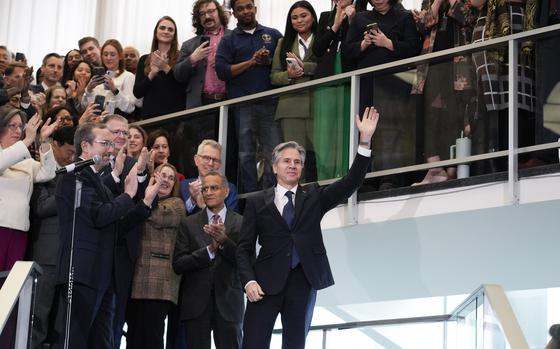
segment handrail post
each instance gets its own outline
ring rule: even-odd
[[[222,148],[221,155],[221,167],[222,173],[225,173],[227,157],[227,144],[229,112],[229,105],[222,105],[219,109],[219,120],[218,137],[218,141]]]
[[[360,75],[355,75],[351,77],[351,92],[350,96],[351,100],[350,107],[350,116],[349,120],[350,124],[349,151],[349,161],[348,168],[350,168],[357,152],[358,142],[358,131],[355,125],[355,115],[358,115],[360,111]],[[348,200],[348,204],[349,224],[358,224],[358,206],[357,191],[352,194]]]
[[[508,63],[509,61],[508,71],[508,144],[508,200],[511,204],[515,205],[519,204],[519,192],[518,169],[518,102],[517,98],[518,86],[518,78],[517,74],[518,66],[518,45],[515,39],[508,40]]]

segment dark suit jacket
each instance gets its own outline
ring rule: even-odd
[[[176,273],[182,275],[180,315],[182,321],[197,318],[202,314],[210,300],[212,288],[214,290],[217,307],[224,320],[241,323],[244,310],[243,292],[236,266],[235,252],[243,217],[228,208],[225,221],[226,233],[229,238],[223,245],[223,249],[218,249],[214,260],[210,259],[206,247],[211,241],[211,237],[203,231],[203,226],[208,223],[207,211],[203,210],[182,221],[177,239],[173,259],[173,267]]]
[[[42,265],[56,265],[57,256],[59,241],[59,229],[55,195],[57,182],[61,175],[52,180],[45,183],[38,183],[34,185],[33,192],[30,203],[31,209],[31,228],[30,232],[31,246],[31,253],[30,258],[34,261]]]
[[[228,183],[229,193],[224,202],[227,208],[233,210],[237,212],[238,211],[237,190],[235,185],[229,182]],[[186,205],[187,200],[190,200],[190,193],[188,189],[188,185],[199,178],[190,178],[180,181],[180,194],[183,201]],[[200,208],[196,205],[192,212],[187,212],[187,214],[192,214],[200,212]]]
[[[275,188],[269,188],[247,198],[241,234],[237,252],[237,261],[241,279],[243,285],[252,280],[256,280],[266,294],[271,295],[278,294],[284,287],[291,269],[291,251],[294,244],[299,255],[302,267],[308,281],[314,289],[322,289],[334,284],[324,244],[320,225],[323,215],[328,211],[344,201],[360,186],[372,159],[358,154],[347,176],[326,187],[320,187],[316,184],[298,187],[295,198],[295,206],[296,214],[293,231],[288,226],[274,204]],[[258,257],[254,259],[257,238],[261,247]]]
[[[114,258],[117,235],[117,224],[122,219],[138,220],[149,215],[149,208],[144,205],[142,201],[135,205],[132,199],[126,194],[122,194],[113,198],[113,194],[102,182],[100,178],[91,168],[87,167],[77,174],[83,183],[82,188],[80,206],[77,210],[75,232],[73,261],[74,271],[74,280],[98,290],[106,290],[114,280]],[[70,173],[62,176],[59,180],[56,190],[56,203],[59,216],[60,245],[57,263],[57,282],[62,283],[68,282],[68,275],[71,244],[76,174]]]
[[[119,245],[126,245],[130,263],[135,263],[138,253],[138,248],[141,237],[140,222],[131,222],[135,224],[126,225],[121,224],[120,228],[124,233],[119,235]],[[129,156],[127,156],[124,165],[123,170],[120,176],[120,182],[116,183],[112,175],[111,176],[112,169],[110,164],[104,167],[100,172],[101,177],[106,187],[109,188],[114,196],[118,196],[124,192],[124,182],[126,177],[132,168],[136,163],[136,160]],[[139,183],[137,193],[133,200],[137,202],[143,199],[145,190],[149,181],[148,177],[144,182]]]
[[[183,43],[180,51],[180,55],[174,68],[174,76],[176,80],[186,85],[186,109],[194,108],[202,105],[202,100],[201,100],[207,63],[206,59],[200,60],[193,68],[189,58],[196,48],[202,44],[202,35],[197,35]],[[228,29],[225,29],[224,36],[232,31]]]
[[[336,34],[331,29],[335,19],[336,10],[330,11],[321,13],[320,17],[315,41],[312,47],[313,52],[317,60],[317,65],[315,72],[314,79],[317,79],[334,75],[335,61],[338,50],[345,37],[348,30],[348,18],[344,19]],[[355,69],[355,64],[351,61],[345,58],[344,54],[342,54],[342,71],[345,72],[350,71]]]

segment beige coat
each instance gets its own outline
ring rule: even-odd
[[[5,149],[0,147],[0,226],[23,231],[29,231],[29,204],[33,189],[33,183],[47,182],[55,177],[56,165],[52,149],[45,153],[40,153],[40,162],[36,161],[32,159],[28,149],[22,141],[20,141]]]

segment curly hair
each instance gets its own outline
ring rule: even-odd
[[[226,14],[223,8],[217,0],[198,0],[193,4],[192,17],[192,25],[195,29],[195,33],[200,36],[204,31],[204,27],[200,21],[200,17],[199,13],[200,11],[200,7],[205,4],[214,3],[218,11],[220,22],[222,26],[227,27],[229,21],[229,17]]]

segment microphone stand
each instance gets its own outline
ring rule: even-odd
[[[70,257],[69,264],[68,283],[67,296],[68,300],[68,304],[66,314],[66,322],[64,344],[64,349],[69,349],[70,324],[71,320],[72,304],[72,296],[74,276],[73,258],[74,242],[75,238],[76,216],[77,210],[80,206],[81,200],[82,182],[79,178],[79,173],[76,173],[74,203],[73,214],[72,229],[71,240]]]

